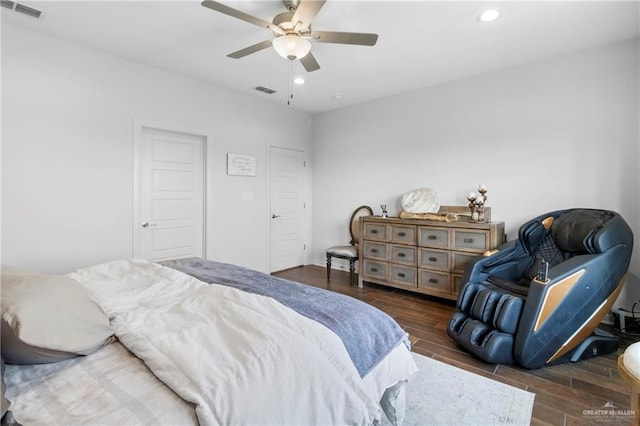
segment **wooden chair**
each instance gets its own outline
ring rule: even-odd
[[[623,354],[620,355],[618,359],[618,369],[619,373],[628,385],[630,392],[630,408],[633,412],[631,424],[634,425],[640,425],[640,342],[636,342],[628,347]]]
[[[358,246],[360,238],[360,217],[369,216],[374,215],[370,206],[359,206],[353,213],[350,220],[350,232],[351,238],[350,245],[333,246],[326,250],[327,281],[330,281],[332,257],[349,260],[350,280],[351,285],[355,285],[355,265],[358,258]]]

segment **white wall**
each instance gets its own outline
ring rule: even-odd
[[[271,145],[310,150],[311,132],[309,115],[249,96],[244,96],[4,24],[2,28],[2,262],[43,272],[61,273],[99,262],[132,256],[133,136],[134,118],[146,120],[205,133],[208,137],[208,172],[207,257],[228,261],[264,271],[269,270],[268,247],[268,152]],[[227,151],[257,156],[257,177],[241,177],[225,175]],[[255,193],[254,200],[244,202],[241,195],[246,191]]]
[[[132,254],[133,120],[138,118],[207,133],[209,140],[209,169],[208,256],[268,271],[268,184],[266,166],[270,144],[309,150],[313,138],[313,227],[310,263],[324,265],[324,249],[332,244],[348,242],[347,219],[355,206],[368,203],[379,213],[379,203],[388,203],[391,213],[398,213],[402,193],[425,185],[439,190],[442,204],[465,205],[465,195],[486,183],[494,219],[504,221],[511,239],[522,222],[544,211],[576,206],[610,208],[623,214],[640,240],[640,217],[638,40],[615,44],[533,64],[512,68],[315,116],[312,136],[307,114],[183,78],[3,24],[2,31],[2,262],[45,272],[60,272]],[[253,154],[259,159],[257,178],[226,176],[226,152]],[[629,281],[639,284],[639,249],[637,243]],[[627,292],[629,300],[640,299],[640,284]],[[245,190],[255,193],[254,201],[242,201]]]
[[[466,205],[466,195],[482,183],[488,186],[488,204],[492,209],[492,220],[504,221],[509,239],[515,238],[520,224],[535,216],[553,210],[574,207],[612,208],[622,214],[635,232],[636,244],[630,280],[639,294],[628,297],[640,298],[640,258],[639,153],[639,43],[637,39],[535,63],[507,69],[314,116],[313,131],[313,263],[324,265],[324,250],[331,245],[348,243],[347,221],[351,212],[357,205],[368,204],[379,214],[381,203],[387,203],[391,214],[399,213],[402,194],[415,188],[430,187],[438,191],[442,205]]]

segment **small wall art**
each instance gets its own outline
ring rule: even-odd
[[[232,153],[227,153],[227,175],[248,176],[256,176],[256,157],[248,155]]]

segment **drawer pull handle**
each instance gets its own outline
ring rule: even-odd
[[[437,258],[435,257],[429,257],[428,260],[432,262],[436,262],[437,260]]]
[[[429,235],[427,238],[430,240],[436,240],[437,238],[437,236],[435,235]]]
[[[374,249],[369,250],[372,252],[370,253],[378,253],[378,250],[374,248]]]
[[[404,232],[400,232],[397,234],[401,237],[405,237],[406,235],[406,233]]]
[[[371,231],[372,234],[377,234],[378,232],[378,230],[374,229],[372,230]]]
[[[401,252],[399,254],[398,252],[398,257],[405,257],[406,255],[405,253]]]
[[[406,277],[405,276],[405,273],[398,273],[398,276],[402,278]]]
[[[438,283],[438,280],[434,278],[430,278],[428,281],[433,284]]]
[[[374,267],[373,266],[370,270],[373,272],[378,272],[378,269]]]
[[[463,241],[466,243],[472,243],[475,241],[471,238],[465,238]]]

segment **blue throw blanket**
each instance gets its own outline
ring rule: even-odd
[[[387,314],[372,306],[348,296],[276,277],[239,266],[211,261],[199,258],[191,258],[158,262],[163,265],[183,272],[207,283],[214,283],[230,286],[243,291],[271,297],[299,313],[326,326],[341,338],[349,354],[361,377],[363,377],[398,344],[403,343],[410,349],[408,334]]]

